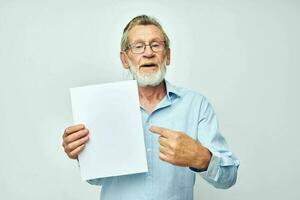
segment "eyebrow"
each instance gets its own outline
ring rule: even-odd
[[[152,39],[149,41],[149,43],[157,41],[163,41],[165,40],[157,37]],[[141,43],[139,42],[145,43],[147,42],[143,41],[145,40],[139,39],[134,41],[130,44]]]

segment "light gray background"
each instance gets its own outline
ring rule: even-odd
[[[299,1],[244,0],[188,1],[86,1],[63,0],[51,1],[10,1],[0,0],[0,153],[0,198],[7,200],[24,200],[51,199],[60,200],[99,199],[99,189],[86,183],[81,180],[76,161],[69,160],[65,155],[61,146],[61,136],[64,128],[72,123],[69,88],[89,84],[103,83],[128,79],[127,72],[121,69],[119,58],[119,46],[122,29],[132,17],[144,13],[157,17],[165,28],[171,39],[171,64],[168,68],[168,79],[175,84],[196,90],[208,97],[217,112],[221,128],[232,150],[240,160],[241,164],[236,185],[228,190],[219,190],[215,189],[199,177],[195,188],[195,199],[220,200],[284,199],[295,200],[300,198],[299,185],[299,121],[299,65],[300,5]]]

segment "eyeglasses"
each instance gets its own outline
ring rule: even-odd
[[[151,46],[150,47],[153,52],[160,52],[164,50],[165,46],[165,41],[154,41],[149,44],[147,45],[145,43],[141,42],[134,43],[129,45],[130,46],[126,49],[125,50],[131,49],[132,53],[136,54],[140,54],[144,52],[146,48],[146,46]]]

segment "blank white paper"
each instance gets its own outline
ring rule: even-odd
[[[79,162],[81,175],[84,180],[137,173],[146,172],[148,171],[142,123],[139,102],[137,86],[136,81],[125,81],[113,83],[103,84],[72,88],[70,89],[74,124],[83,123],[89,131],[89,140],[84,149],[79,155]]]

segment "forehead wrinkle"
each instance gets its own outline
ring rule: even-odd
[[[134,26],[128,33],[129,44],[130,43],[134,43],[138,41],[146,42],[150,42],[156,40],[163,40],[163,35],[159,28],[153,25],[136,25],[138,26]]]

